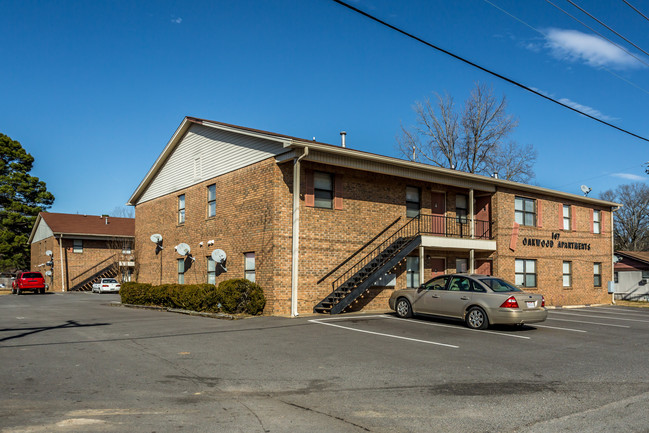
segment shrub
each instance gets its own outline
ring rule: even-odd
[[[221,305],[221,309],[227,313],[247,313],[253,315],[257,315],[262,313],[266,303],[266,299],[260,286],[246,279],[232,279],[221,282],[217,288],[217,297]]]

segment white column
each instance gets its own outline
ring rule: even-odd
[[[420,245],[419,248],[419,281],[418,285],[422,285],[425,281],[424,274],[424,247]]]

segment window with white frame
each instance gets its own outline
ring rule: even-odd
[[[593,213],[593,233],[596,234],[600,234],[601,232],[601,211],[599,210],[594,210]]]
[[[208,193],[207,201],[208,205],[207,214],[208,217],[214,217],[216,214],[216,186],[217,185],[213,184],[207,187]]]
[[[572,285],[572,262],[568,261],[564,261],[563,264],[563,287],[571,287]]]
[[[515,197],[515,220],[519,225],[532,226],[536,226],[536,200],[522,197]]]
[[[515,259],[515,285],[523,287],[537,287],[537,281],[536,260],[530,259]]]
[[[83,240],[79,239],[74,239],[73,242],[73,253],[83,253]]]
[[[212,258],[211,256],[207,256],[207,283],[210,284],[215,284],[216,280],[216,263]]]
[[[563,205],[563,230],[570,230],[571,228],[571,206],[569,205]]]
[[[183,258],[177,259],[178,279],[178,284],[184,284],[185,263]]]
[[[593,271],[594,273],[594,286],[597,287],[601,287],[602,285],[602,264],[600,263],[594,263]]]
[[[420,189],[417,187],[406,186],[406,216],[411,218],[419,216],[420,212]]]
[[[244,254],[244,278],[252,282],[256,282],[256,275],[255,252],[249,252]]]
[[[178,223],[182,225],[185,221],[185,195],[183,194],[179,196],[178,197]]]
[[[406,258],[406,265],[407,287],[410,288],[415,288],[419,287],[420,283],[419,266],[419,257],[414,256],[410,256]]]
[[[314,172],[314,206],[316,207],[332,209],[333,199],[334,194],[333,177],[332,173],[318,172]]]

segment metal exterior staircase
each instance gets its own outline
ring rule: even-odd
[[[360,296],[369,289],[372,284],[396,265],[421,243],[420,217],[412,219],[355,264],[346,272],[332,282],[333,291],[314,307],[314,312],[322,313],[337,314],[342,312],[347,308]]]
[[[115,278],[118,274],[118,268],[117,263],[111,261],[111,263],[100,269],[96,271],[91,275],[85,278],[79,282],[75,282],[70,290],[75,291],[87,291],[92,290],[92,285],[97,282],[102,278]]]

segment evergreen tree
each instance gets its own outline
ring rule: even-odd
[[[0,271],[10,272],[29,269],[30,263],[30,247],[27,242],[38,213],[50,207],[54,201],[54,196],[46,190],[46,183],[29,174],[33,166],[34,158],[24,150],[20,143],[1,133],[0,134]]]

